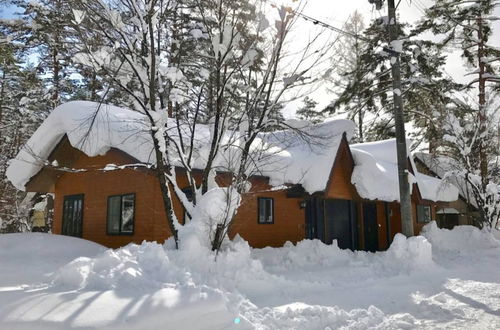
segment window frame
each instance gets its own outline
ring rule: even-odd
[[[268,225],[270,225],[275,223],[274,198],[270,197],[257,197],[257,224]],[[270,200],[271,202],[271,222],[261,222],[260,220],[261,200]]]
[[[106,225],[106,234],[110,236],[129,236],[134,235],[135,229],[135,224],[136,202],[136,193],[124,193],[126,194],[121,194],[109,195],[107,198],[107,206],[106,213],[107,211],[106,218],[107,218]],[[129,196],[133,196],[133,213],[132,220],[133,224],[131,232],[122,232],[122,226],[123,218],[122,214],[123,198],[125,196]],[[109,213],[109,209],[110,199],[114,197],[120,197],[120,212],[119,210],[120,217],[119,224],[119,228],[118,232],[109,232],[109,220],[110,222]]]
[[[417,223],[430,223],[432,220],[432,210],[431,205],[425,204],[418,204],[417,203],[416,208]],[[420,208],[428,208],[429,210],[429,219],[424,221],[420,220],[420,216],[419,216],[421,213],[419,211]]]

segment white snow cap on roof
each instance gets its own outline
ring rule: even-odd
[[[66,134],[71,145],[91,157],[104,154],[111,148],[119,149],[135,158],[140,162],[154,164],[155,160],[150,132],[151,125],[144,114],[134,111],[113,106],[84,101],[76,101],[66,103],[54,109],[48,117],[32,136],[7,169],[7,177],[18,189],[24,189],[27,182],[46,165],[48,156]],[[355,128],[354,122],[347,120],[335,120],[317,125],[311,125],[302,129],[303,135],[287,130],[260,134],[251,147],[258,151],[255,159],[256,167],[252,173],[270,177],[270,185],[277,186],[287,184],[301,184],[305,190],[311,193],[324,190],[344,132],[349,140],[352,136]],[[205,125],[197,125],[195,136],[195,149],[192,168],[203,168],[208,153],[207,149],[210,141],[210,128]],[[230,169],[231,148],[222,148],[227,150],[217,158],[215,166],[221,169]],[[235,132],[229,131],[223,139],[223,143],[229,144]]]
[[[148,126],[143,115],[137,112],[126,110],[113,106],[84,101],[76,101],[66,103],[55,108],[42,124],[35,132],[8,167],[6,174],[9,180],[19,189],[24,190],[26,183],[44,167],[50,154],[66,134],[72,146],[80,150],[89,156],[103,155],[111,148],[118,148],[138,159],[141,163],[150,161],[152,145],[147,131]],[[91,120],[96,112],[95,121]]]
[[[442,178],[446,177],[446,180],[451,183],[459,189],[459,194],[474,207],[478,207],[476,201],[473,195],[471,186],[460,176],[453,173],[454,172],[463,170],[461,167],[456,161],[450,157],[442,155],[433,155],[422,152],[418,152],[414,154],[415,158],[420,160],[423,163],[433,172],[439,177]]]
[[[399,201],[399,184],[397,158],[396,139],[389,139],[387,140],[351,145],[351,150],[354,159],[355,165],[351,179],[361,197],[372,200],[376,199],[386,201]],[[411,184],[416,182],[418,186],[423,199],[434,201],[455,201],[458,197],[458,189],[451,184],[435,178],[416,172],[416,167],[408,149],[407,151],[411,165],[416,175],[409,174],[409,180]]]

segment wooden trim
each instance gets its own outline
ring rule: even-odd
[[[387,248],[389,248],[391,243],[391,224],[389,212],[389,204],[388,202],[384,202],[384,208],[386,224],[386,231],[387,239],[386,237],[387,243]]]
[[[339,157],[339,151],[341,151],[341,148],[345,145],[350,162],[351,170],[352,171],[354,170],[354,159],[352,155],[352,153],[347,140],[346,134],[345,131],[342,135],[341,141],[340,142],[330,171],[329,174],[327,183],[324,189],[324,192],[327,193],[332,183],[333,174],[336,167],[338,163]],[[349,181],[349,182],[352,186],[355,195],[353,200],[359,200],[360,198],[354,185]]]

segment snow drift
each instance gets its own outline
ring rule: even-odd
[[[490,250],[489,257],[481,264],[487,274],[498,274],[497,262],[500,244],[491,233],[466,226],[449,230],[437,228],[435,222],[424,227],[424,235],[407,239],[397,234],[388,251],[372,253],[339,249],[336,245],[326,245],[317,240],[304,240],[295,245],[288,243],[282,248],[251,249],[241,238],[233,239],[219,255],[198,244],[181,245],[179,250],[171,249],[172,242],[132,244],[116,250],[106,249],[94,243],[69,237],[44,234],[22,234],[0,235],[0,262],[2,269],[0,276],[0,323],[6,328],[60,329],[81,328],[143,329],[169,326],[188,329],[217,329],[226,328],[259,329],[410,328],[421,327],[433,317],[441,317],[434,304],[450,304],[450,298],[443,293],[427,298],[423,293],[442,288],[444,276],[455,279],[446,285],[447,290],[458,290],[463,294],[468,294],[455,275],[446,274],[449,267],[459,267],[460,271]],[[479,272],[473,264],[470,273],[466,273],[467,285],[476,291],[472,275]],[[453,264],[457,253],[463,254],[468,262],[461,261],[459,266]],[[453,302],[453,307],[462,313],[464,304]],[[468,315],[489,315],[467,311]],[[497,324],[485,317],[485,324]],[[445,268],[441,267],[442,258],[446,258]]]

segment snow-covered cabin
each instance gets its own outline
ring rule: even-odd
[[[249,177],[253,187],[243,198],[242,204],[231,227],[230,237],[239,234],[255,247],[280,246],[287,241],[296,242],[306,238],[317,238],[329,244],[336,240],[341,248],[376,250],[385,249],[400,228],[395,142],[391,140],[349,146],[348,142],[354,131],[354,124],[347,120],[335,120],[325,123],[303,128],[309,137],[315,137],[320,143],[311,143],[286,130],[261,134],[255,142],[262,153],[255,163],[255,175]],[[163,241],[170,236],[158,182],[154,169],[155,160],[148,121],[138,112],[107,105],[79,101],[64,104],[56,108],[34,134],[12,162],[7,171],[8,178],[19,189],[36,192],[50,192],[55,194],[53,233],[77,236],[111,247],[116,247],[145,240]],[[422,224],[435,218],[436,204],[457,200],[457,189],[450,185],[443,185],[440,180],[418,173],[411,161],[413,189],[414,222],[417,234]],[[203,168],[206,157],[203,146],[209,140],[210,129],[203,125],[197,125],[195,144],[199,144],[193,163],[194,168]],[[188,187],[187,179],[180,168],[176,173],[179,188]],[[184,212],[179,202],[174,199],[174,209],[178,218],[183,219]],[[224,155],[218,159],[220,169],[228,169],[230,165]],[[226,172],[221,170],[218,175],[221,183]]]
[[[417,169],[421,172],[440,179],[444,178],[448,173],[452,175],[447,176],[446,180],[450,182],[458,188],[460,197],[456,200],[446,205],[438,205],[436,212],[436,220],[439,227],[444,228],[451,229],[455,226],[460,225],[476,225],[477,221],[480,217],[476,202],[472,192],[472,188],[461,178],[451,173],[462,170],[458,163],[451,158],[443,155],[433,155],[422,152],[418,152],[413,155]]]

